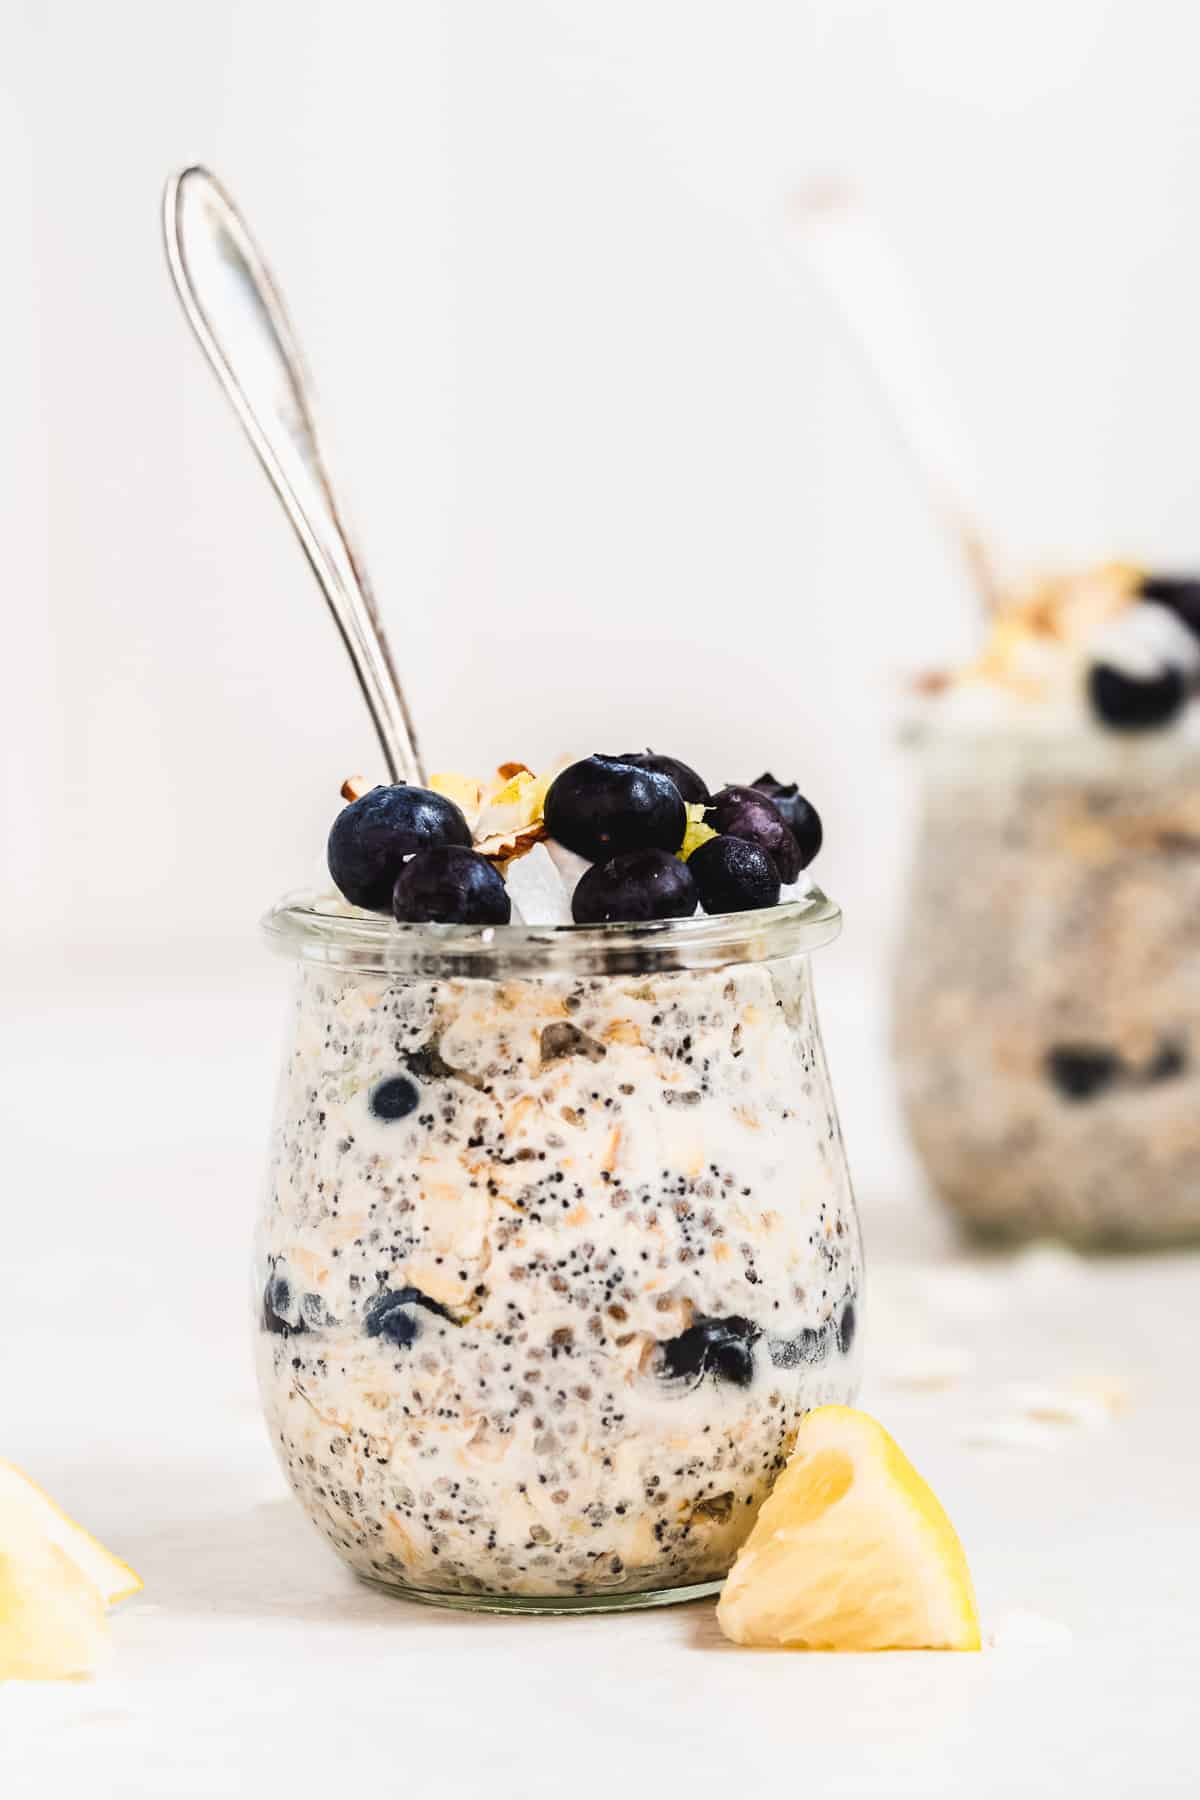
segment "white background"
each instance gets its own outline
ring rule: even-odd
[[[788,196],[829,172],[858,184],[914,277],[977,455],[995,537],[1021,559],[1125,555],[1200,567],[1200,107],[1200,11],[1165,0],[919,0],[700,4],[657,0],[205,0],[0,0],[0,433],[5,633],[0,651],[0,956],[10,994],[0,1095],[4,1222],[0,1269],[0,1454],[17,1460],[146,1576],[146,1596],[117,1615],[114,1674],[89,1686],[0,1690],[0,1788],[17,1796],[409,1792],[525,1796],[805,1794],[1190,1794],[1200,1568],[1196,1555],[1195,1258],[969,1258],[923,1195],[897,1132],[883,1047],[882,956],[899,901],[909,777],[892,739],[900,674],[971,643],[973,603],[859,361],[799,256]],[[270,253],[317,373],[340,469],[434,766],[652,744],[694,760],[715,780],[794,775],[825,814],[828,845],[816,871],[845,906],[848,930],[817,976],[869,1251],[866,1404],[895,1430],[962,1530],[988,1632],[1023,1607],[1068,1633],[1067,1649],[1000,1649],[979,1658],[766,1658],[721,1651],[706,1607],[616,1621],[459,1621],[360,1592],[311,1535],[271,1459],[250,1383],[243,1274],[282,1013],[283,970],[263,959],[253,922],[274,894],[312,876],[345,773],[376,767],[356,692],[296,544],[177,311],[158,246],[158,198],[167,169],[197,158],[225,177]],[[974,1435],[1019,1381],[1060,1385],[1084,1376],[1128,1389],[1129,1409],[1108,1428],[1000,1451]],[[970,1351],[972,1375],[951,1392],[897,1388],[897,1368],[914,1339],[923,1354]]]
[[[3,668],[4,943],[21,954],[46,935],[75,948],[249,944],[253,919],[276,891],[308,878],[346,773],[376,766],[357,695],[302,558],[170,295],[158,241],[159,188],[170,166],[205,158],[225,177],[269,251],[317,373],[337,458],[434,767],[652,744],[699,761],[713,780],[793,775],[825,813],[829,848],[819,870],[848,912],[846,954],[869,955],[894,908],[905,780],[889,739],[899,672],[969,642],[972,604],[856,356],[800,260],[787,201],[797,182],[833,171],[858,183],[914,275],[975,445],[998,536],[1024,556],[1124,554],[1200,563],[1200,115],[1194,102],[1200,14],[1166,0],[703,5],[641,0],[362,4],[315,0],[7,0],[0,29],[0,192],[7,227],[0,323],[7,647]]]

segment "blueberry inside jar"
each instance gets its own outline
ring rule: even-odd
[[[272,944],[295,961],[297,998],[256,1245],[255,1300],[260,1388],[273,1444],[302,1507],[354,1573],[392,1589],[452,1605],[541,1610],[622,1607],[685,1598],[719,1584],[755,1520],[809,1407],[855,1398],[861,1342],[861,1253],[851,1191],[813,1000],[810,955],[838,931],[838,910],[811,884],[789,904],[708,915],[660,860],[719,837],[660,769],[630,765],[617,779],[630,807],[604,806],[566,829],[600,853],[590,864],[631,858],[600,884],[609,917],[574,923],[571,879],[512,880],[534,850],[578,879],[581,854],[548,835],[553,780],[510,778],[490,795],[447,776],[477,855],[490,861],[512,897],[511,922],[395,920],[321,896],[284,902],[265,921]],[[635,878],[643,868],[667,901],[644,906]],[[576,802],[595,770],[563,790]],[[467,894],[491,888],[468,871]],[[627,881],[633,918],[619,917]]]

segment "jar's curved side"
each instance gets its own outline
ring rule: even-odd
[[[388,980],[305,965],[283,1117],[258,1239],[259,1365],[269,1427],[303,1507],[350,1566],[368,1578],[439,1592],[587,1598],[680,1588],[721,1577],[746,1534],[809,1405],[852,1398],[857,1379],[858,1240],[804,959],[789,978],[777,963],[632,976]]]
[[[773,981],[784,1015],[794,1036],[800,1068],[800,1090],[811,1110],[811,1134],[828,1196],[819,1229],[843,1243],[849,1276],[839,1319],[839,1345],[845,1359],[843,1374],[852,1387],[845,1404],[857,1396],[862,1366],[862,1329],[865,1268],[861,1227],[847,1153],[820,1021],[811,958],[803,957],[772,966]]]
[[[300,1331],[299,1294],[289,1294],[286,1270],[276,1279],[276,1257],[272,1244],[271,1225],[288,1190],[284,1154],[289,1137],[293,1065],[302,1037],[305,997],[302,969],[298,966],[292,971],[280,1040],[279,1066],[273,1094],[264,1173],[260,1184],[252,1234],[250,1266],[247,1272],[252,1343],[260,1400],[265,1412],[269,1412],[271,1359],[262,1359],[263,1335],[286,1342],[293,1331]],[[275,1433],[271,1433],[272,1447],[286,1475],[286,1461]]]

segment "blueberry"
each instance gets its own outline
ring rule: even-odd
[[[777,868],[769,854],[757,844],[738,837],[720,836],[709,840],[692,854],[687,865],[693,875],[702,906],[707,913],[738,912],[774,906],[779,900],[780,884]]]
[[[487,859],[471,849],[455,846],[441,846],[418,851],[403,865],[393,884],[393,913],[399,922],[507,925],[511,917],[511,901],[501,876]]]
[[[675,1337],[661,1342],[659,1347],[661,1371],[668,1380],[698,1380],[706,1372],[709,1337],[705,1322],[694,1325]]]
[[[577,924],[647,921],[690,917],[697,907],[697,887],[688,866],[664,849],[628,851],[604,863],[594,864],[579,880],[572,898],[572,915]]]
[[[328,869],[337,887],[350,902],[366,909],[386,913],[391,912],[393,887],[406,856],[429,845],[471,845],[471,832],[461,809],[447,798],[424,788],[402,785],[376,787],[343,809],[330,831],[327,850]]]
[[[1138,586],[1141,599],[1161,605],[1175,615],[1187,628],[1200,638],[1200,578],[1166,574],[1147,574]]]
[[[844,1356],[850,1353],[856,1333],[857,1323],[856,1309],[852,1299],[847,1299],[845,1303],[837,1330],[838,1348]]]
[[[370,1111],[375,1117],[388,1122],[409,1116],[419,1104],[420,1095],[416,1084],[406,1076],[388,1077],[377,1084],[371,1093],[369,1103]]]
[[[715,1378],[748,1387],[753,1377],[753,1349],[761,1333],[758,1326],[740,1314],[721,1317],[701,1317],[690,1329],[663,1345],[665,1366],[672,1375],[713,1374]]]
[[[707,1374],[736,1386],[749,1387],[754,1377],[754,1345],[761,1334],[758,1326],[742,1316],[732,1315],[721,1318],[702,1318],[682,1333],[660,1344],[661,1370],[666,1379],[699,1381]]]
[[[547,832],[552,839],[593,862],[602,862],[626,851],[652,849],[676,852],[682,843],[687,823],[684,801],[673,780],[654,769],[639,768],[612,757],[593,755],[566,768],[551,785],[546,796],[544,815]]]
[[[264,1287],[261,1323],[266,1332],[285,1336],[304,1332],[306,1327],[301,1314],[301,1302],[288,1277],[273,1266]]]
[[[443,1306],[415,1287],[409,1286],[399,1290],[385,1290],[373,1298],[363,1315],[367,1337],[379,1337],[399,1347],[409,1347],[421,1333],[420,1311],[426,1311],[454,1323],[452,1314]]]
[[[1102,1046],[1076,1045],[1056,1045],[1046,1054],[1045,1065],[1048,1078],[1063,1099],[1074,1102],[1090,1100],[1114,1084],[1122,1072],[1122,1060],[1117,1053]]]
[[[823,842],[823,831],[820,818],[814,807],[798,792],[797,783],[783,784],[767,773],[750,784],[751,788],[763,794],[772,801],[797,840],[801,855],[801,868],[807,868],[818,854]]]
[[[799,845],[780,810],[772,799],[751,787],[731,786],[720,791],[713,799],[706,813],[706,820],[718,833],[756,843],[769,854],[776,867],[781,882],[790,883],[796,880],[804,863]]]
[[[664,775],[672,781],[679,791],[686,804],[707,804],[710,798],[710,792],[706,784],[696,771],[687,764],[669,756],[658,754],[648,749],[644,752],[621,754],[616,760],[634,767],[653,771]]]
[[[1148,1084],[1154,1084],[1179,1077],[1186,1071],[1188,1064],[1187,1052],[1178,1042],[1166,1041],[1160,1045],[1151,1062],[1142,1073],[1141,1079]]]
[[[1113,730],[1134,732],[1164,727],[1179,713],[1186,699],[1187,685],[1184,675],[1178,668],[1168,666],[1148,678],[1138,679],[1109,664],[1095,663],[1088,672],[1088,695],[1092,709],[1101,722]]]

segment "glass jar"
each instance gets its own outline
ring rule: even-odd
[[[922,813],[894,984],[894,1048],[902,1101],[916,1147],[936,1190],[963,1220],[983,1233],[1013,1237],[1056,1235],[1080,1245],[1156,1245],[1200,1235],[1200,747],[1176,734],[1130,740],[1082,729],[1066,736],[958,730],[921,734]]]
[[[419,1599],[485,1609],[559,1611],[654,1604],[714,1591],[746,1536],[810,1406],[852,1400],[858,1384],[861,1257],[857,1223],[812,995],[809,952],[837,935],[839,910],[819,894],[766,912],[661,924],[554,929],[399,926],[306,898],[284,901],[264,921],[274,946],[297,961],[296,995],[254,1259],[259,1384],[271,1436],[291,1486],[308,1515],[356,1575]]]

